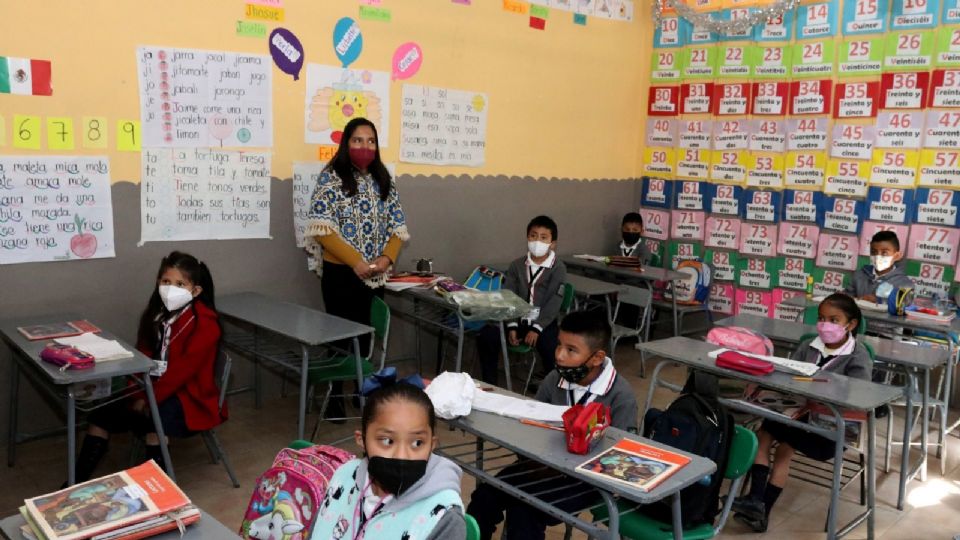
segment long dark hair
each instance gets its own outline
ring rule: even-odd
[[[419,405],[424,409],[428,416],[428,423],[432,434],[436,432],[436,416],[432,402],[425,392],[421,389],[405,382],[398,382],[387,386],[381,387],[367,396],[361,416],[361,434],[365,437],[368,425],[376,418],[380,410],[386,403],[394,401],[404,401]]]
[[[825,298],[821,303],[830,305],[844,313],[848,320],[857,320],[857,325],[850,333],[854,335],[858,335],[863,319],[861,309],[856,303],[854,299],[848,295],[843,293],[833,293]]]
[[[192,315],[196,317],[196,302],[200,301],[216,313],[214,285],[211,274],[207,266],[192,255],[178,251],[174,251],[162,259],[148,304],[141,315],[138,330],[137,342],[139,346],[144,348],[156,355],[160,349],[160,331],[162,327],[162,322],[171,314],[164,305],[159,293],[159,282],[164,273],[170,268],[174,268],[178,270],[195,285],[201,287],[201,291],[189,305]],[[191,335],[198,325],[194,325]]]
[[[359,117],[350,120],[344,128],[337,152],[326,167],[327,170],[333,170],[341,180],[343,191],[349,196],[354,196],[357,192],[357,183],[355,175],[357,171],[349,156],[349,142],[355,130],[362,125],[372,128],[377,144],[374,161],[368,166],[368,170],[376,182],[379,189],[380,199],[385,201],[389,194],[391,186],[391,176],[381,160],[379,149],[379,139],[376,127],[371,121],[365,118]]]

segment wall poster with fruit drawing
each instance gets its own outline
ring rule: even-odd
[[[0,264],[115,257],[109,161],[107,157],[47,156],[8,156],[0,156]]]
[[[305,142],[313,144],[338,145],[344,128],[351,119],[362,117],[369,119],[377,128],[380,147],[388,147],[390,110],[390,74],[386,72],[338,67],[315,64],[307,64],[305,122]]]

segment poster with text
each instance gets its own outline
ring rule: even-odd
[[[486,128],[489,101],[486,94],[474,92],[415,85],[404,85],[402,95],[400,161],[436,165],[460,165],[478,167],[485,163]]]

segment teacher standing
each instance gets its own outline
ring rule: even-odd
[[[324,303],[328,313],[369,326],[371,303],[374,296],[382,298],[388,270],[396,261],[402,244],[409,236],[395,183],[380,158],[377,132],[373,123],[365,118],[354,118],[345,127],[336,154],[320,174],[312,196],[311,207],[305,233],[307,251],[316,259]],[[335,383],[333,394],[341,394],[331,398],[326,417],[336,419],[345,416],[342,383]],[[368,338],[361,338],[361,349],[366,351]]]

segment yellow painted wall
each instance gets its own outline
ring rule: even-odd
[[[455,5],[449,0],[383,0],[382,5],[392,11],[392,23],[360,21],[365,43],[362,54],[352,67],[389,71],[394,47],[406,41],[419,41],[424,51],[423,67],[410,83],[485,92],[490,100],[485,167],[477,168],[397,165],[400,174],[520,175],[585,179],[638,177],[640,169],[640,153],[652,31],[648,0],[637,1],[633,23],[609,21],[590,17],[586,26],[574,25],[572,13],[552,10],[544,32],[528,28],[528,17],[504,12],[500,0],[473,0],[473,6]],[[110,155],[114,181],[140,181],[139,153],[115,151],[115,120],[140,118],[135,48],[144,45],[221,50],[269,54],[265,38],[236,37],[235,22],[244,16],[243,0],[33,0],[25,2],[4,1],[0,37],[0,55],[53,60],[54,97],[0,95],[0,114],[6,118],[6,146],[0,146],[0,153],[32,153],[11,147],[12,115],[71,116],[78,127],[82,116],[104,116],[110,121]],[[304,143],[304,84],[274,68],[274,176],[290,178],[294,161],[317,159],[316,146]],[[338,65],[332,46],[332,28],[340,16],[358,17],[358,0],[284,0],[286,26],[303,42],[307,63]],[[396,161],[399,145],[401,82],[394,82],[391,91],[390,147],[384,151],[384,160]],[[103,153],[82,149],[77,138],[78,155]]]

